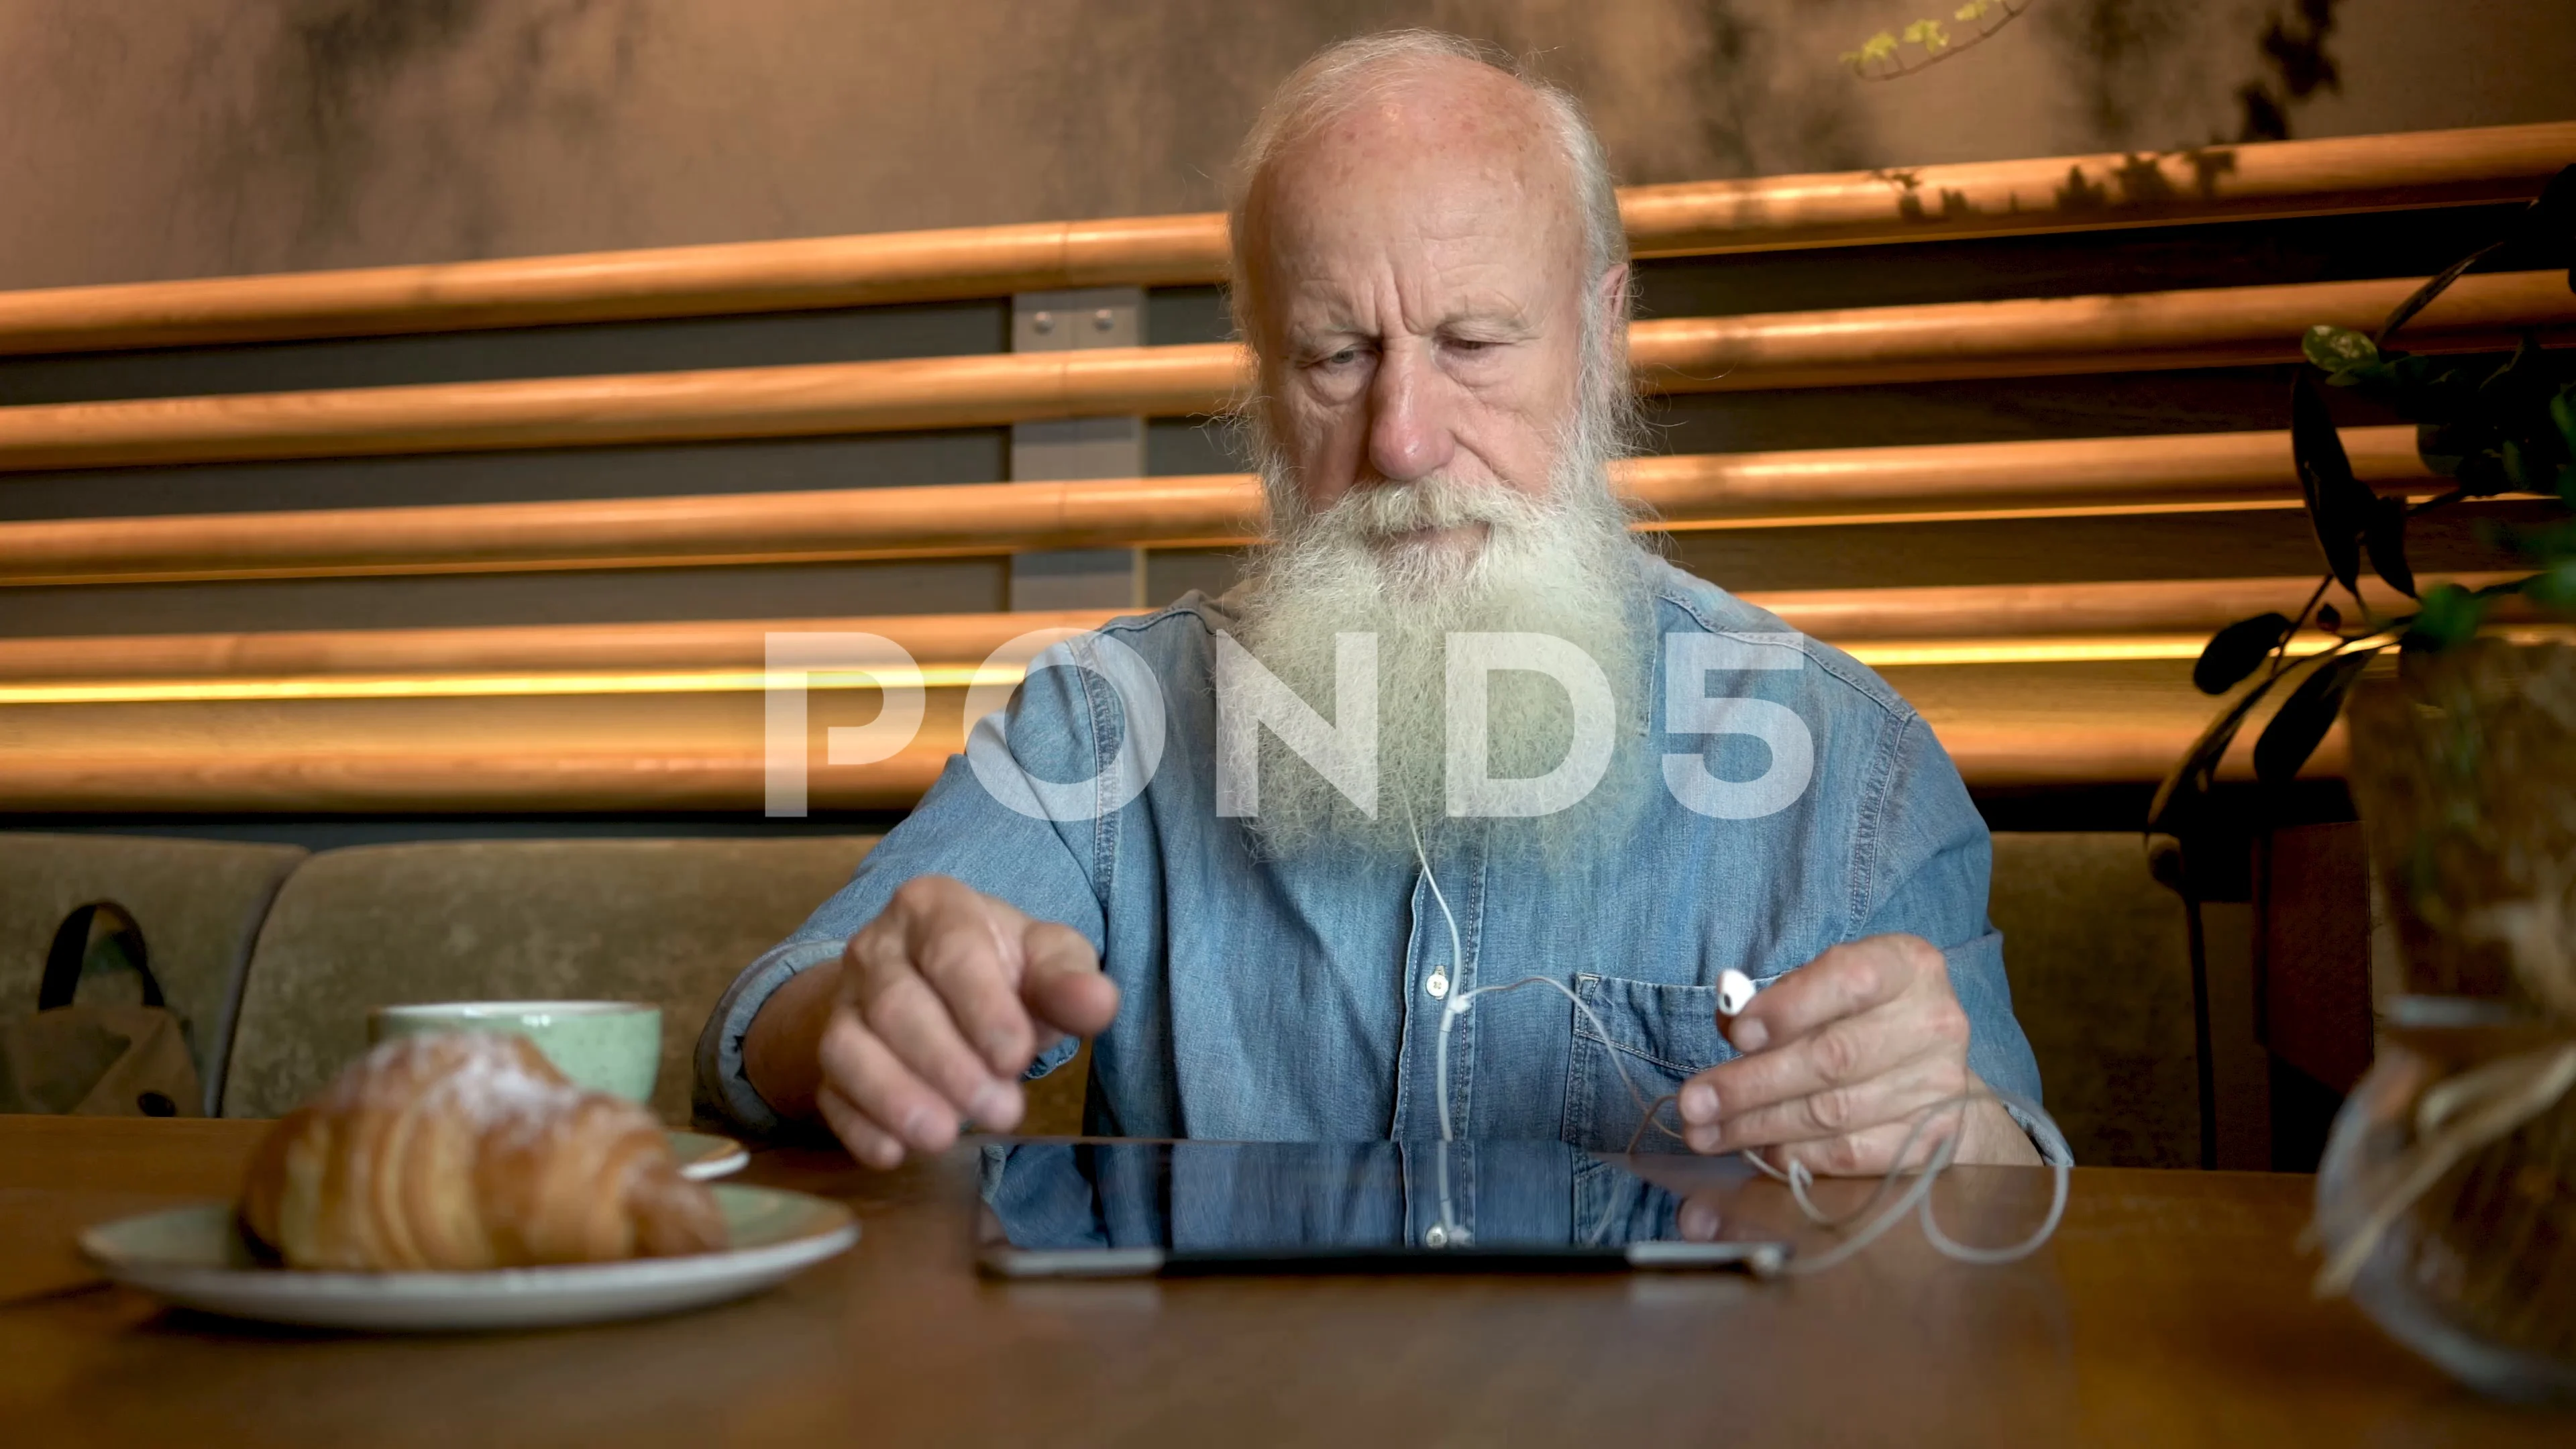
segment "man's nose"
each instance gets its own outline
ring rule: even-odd
[[[1441,382],[1424,348],[1387,347],[1371,384],[1368,457],[1375,472],[1389,482],[1408,483],[1433,474],[1449,465],[1456,445],[1443,400]]]

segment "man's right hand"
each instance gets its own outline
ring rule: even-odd
[[[801,973],[775,991],[753,1020],[744,1045],[746,1074],[765,1100],[786,1116],[820,1116],[858,1160],[881,1169],[895,1167],[909,1151],[937,1152],[953,1144],[965,1123],[1006,1132],[1025,1111],[1020,1076],[1061,1035],[1097,1035],[1115,1016],[1119,997],[1088,941],[1068,926],[1033,919],[948,877],[924,876],[898,887],[884,910],[850,938],[839,961]]]

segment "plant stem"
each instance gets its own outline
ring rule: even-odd
[[[2322,579],[2310,598],[2294,618],[2291,629],[2286,632],[2273,651],[2272,664],[2266,675],[2267,680],[2276,677],[2287,665],[2287,649],[2300,630],[2307,626],[2310,618],[2334,581],[2330,572]]]
[[[1889,81],[1918,73],[1988,40],[2026,13],[2031,6],[2028,2],[2017,9],[2007,3],[2004,7],[2004,18],[1966,40],[1954,43],[1930,55],[1922,62],[1909,66],[1900,61],[1892,69],[1877,73],[1855,70],[1856,77],[1867,81]]]

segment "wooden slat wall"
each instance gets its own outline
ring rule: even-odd
[[[745,811],[759,808],[760,634],[774,628],[862,628],[901,639],[934,675],[931,722],[914,751],[875,767],[813,771],[818,807],[900,809],[955,746],[963,671],[1046,617],[941,610],[998,594],[998,556],[1026,548],[1147,544],[1159,593],[1222,582],[1260,517],[1257,492],[1195,423],[1234,394],[1242,364],[1203,285],[1222,276],[1222,219],[1179,217],[0,295],[0,435],[0,809],[35,813]],[[1622,195],[1648,295],[1702,297],[1706,316],[1648,315],[1631,331],[1632,362],[1691,451],[1626,464],[1619,486],[1673,535],[1676,557],[1862,656],[1917,702],[1980,790],[2143,784],[2159,774],[2206,713],[2185,680],[2197,636],[2235,616],[2297,603],[2311,560],[2279,418],[2299,330],[2319,320],[2367,327],[2428,268],[2476,244],[2576,151],[2576,124],[1674,187]],[[589,351],[687,358],[693,317],[748,314],[726,345],[730,365],[827,307],[847,337],[925,335],[907,305],[1107,281],[1159,284],[1146,348],[1039,357],[927,354],[857,341],[860,359],[529,377],[557,329],[609,326]],[[1039,417],[1156,414],[1155,477],[1071,484],[905,471],[977,430]],[[2514,272],[2511,257],[2425,315],[2414,345],[2466,352],[2576,332],[2563,272]],[[188,396],[155,379],[226,375],[225,356],[284,375],[327,376],[297,350],[359,348],[384,386]],[[2365,477],[2391,492],[2431,488],[2407,428],[2355,411],[2345,437]],[[1867,269],[1972,278],[1971,299],[1841,305]],[[2424,571],[2473,575],[2500,562],[2468,521],[2425,544]],[[2092,295],[2015,295],[2011,278],[2037,255]],[[2189,255],[2189,286],[2133,291],[2134,259]],[[1751,310],[1791,265],[1813,307]],[[870,712],[849,690],[824,693],[813,728]],[[2316,257],[2293,281],[2278,276],[2288,226]],[[789,487],[760,487],[783,448],[806,450]],[[1747,433],[1796,441],[1747,452]]]
[[[50,289],[0,297],[0,353],[71,352],[876,305],[1104,285],[1178,286],[1223,281],[1227,250],[1223,217],[1210,214],[659,249],[310,274]],[[2576,124],[2547,124],[2199,149],[2160,155],[2129,153],[1629,188],[1620,197],[1632,248],[1643,257],[1883,243],[2528,199],[2576,147]]]
[[[1228,343],[912,360],[441,384],[0,408],[0,472],[780,437],[974,427],[1089,416],[1208,414],[1223,409],[1244,383],[1246,357]],[[2295,362],[2301,330],[2318,322],[2367,330],[2408,294],[2416,279],[1638,321],[1630,330],[1630,359],[1641,386],[1662,393],[1731,392]],[[2470,352],[2508,347],[2526,330],[2554,342],[2576,331],[2576,300],[2557,271],[2464,278],[2409,326],[2415,351]]]

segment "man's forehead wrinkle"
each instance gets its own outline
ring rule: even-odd
[[[1531,306],[1497,264],[1466,263],[1417,280],[1375,267],[1357,280],[1313,275],[1296,279],[1283,296],[1291,338],[1302,343],[1338,334],[1378,337],[1395,330],[1423,336],[1460,323],[1484,323],[1512,330],[1527,329],[1533,323]]]
[[[1432,240],[1516,233],[1536,223],[1561,233],[1569,246],[1581,247],[1580,208],[1561,166],[1545,155],[1533,156],[1524,140],[1508,138],[1505,146],[1427,150],[1419,147],[1309,142],[1280,157],[1264,181],[1256,213],[1278,241],[1318,242],[1361,199],[1394,200],[1394,213]]]
[[[1331,245],[1368,201],[1387,202],[1388,219],[1427,242],[1445,242],[1518,235],[1536,222],[1560,227],[1572,238],[1578,233],[1572,196],[1502,157],[1480,156],[1446,164],[1414,153],[1369,158],[1347,154],[1301,159],[1279,168],[1251,215],[1280,241]]]

